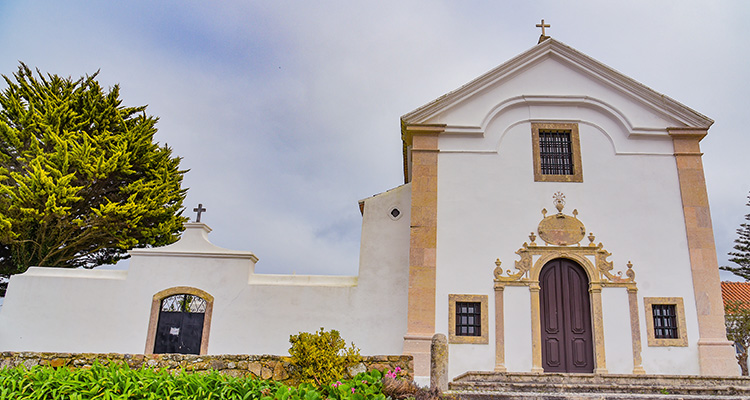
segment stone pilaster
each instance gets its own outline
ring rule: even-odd
[[[544,371],[542,364],[542,348],[540,314],[540,286],[538,281],[533,281],[529,285],[531,307],[532,349],[532,373],[543,373]]]
[[[702,375],[724,375],[729,376],[738,374],[732,344],[726,338],[723,304],[721,294],[720,279],[713,232],[699,142],[707,133],[707,129],[683,128],[670,128],[669,133],[673,140],[676,163],[679,179],[689,252],[696,307],[698,316],[699,332],[698,348]]]
[[[603,315],[601,295],[602,288],[601,284],[591,283],[589,290],[591,298],[592,314],[592,327],[593,331],[595,366],[594,373],[599,374],[607,374],[606,359],[604,341]]]
[[[628,295],[630,320],[631,324],[631,334],[633,358],[633,366],[634,364],[633,374],[645,374],[645,370],[642,365],[642,354],[641,335],[639,317],[637,295],[637,289],[633,287],[627,289]]]
[[[415,375],[426,377],[430,375],[430,349],[432,337],[435,331],[436,271],[437,211],[437,178],[438,136],[444,129],[444,125],[420,125],[404,127],[404,141],[410,154],[411,187],[412,193],[411,206],[410,251],[407,333],[404,338],[404,353],[414,356]]]
[[[495,289],[495,361],[495,365],[494,372],[506,372],[507,368],[505,367],[504,334],[504,285],[495,284],[494,291]]]

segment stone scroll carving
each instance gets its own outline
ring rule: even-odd
[[[548,216],[546,208],[542,210],[543,219],[537,227],[538,237],[544,241],[543,246],[536,243],[537,235],[532,231],[529,236],[529,242],[524,242],[516,252],[520,259],[515,262],[515,271],[502,269],[499,258],[495,262],[494,276],[496,284],[523,284],[532,280],[533,270],[535,264],[534,259],[547,261],[556,258],[568,258],[579,262],[588,270],[591,277],[591,282],[619,286],[629,286],[635,284],[635,274],[632,264],[629,260],[624,274],[620,271],[614,272],[614,262],[607,260],[612,254],[604,248],[602,243],[595,244],[596,237],[592,232],[587,236],[584,224],[577,218],[578,210],[573,210],[572,215],[563,214],[565,195],[558,191],[553,197],[553,202],[558,212]],[[590,242],[582,246],[581,242],[586,236]],[[541,268],[541,264],[536,267]]]

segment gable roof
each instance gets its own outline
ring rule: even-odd
[[[733,282],[723,281],[721,283],[722,293],[722,297],[725,305],[731,302],[743,302],[750,303],[750,282]]]
[[[593,79],[603,82],[621,92],[625,93],[658,112],[665,114],[682,123],[687,127],[691,127],[708,129],[714,121],[707,117],[667,96],[657,92],[578,51],[554,39],[550,38],[540,43],[463,86],[442,96],[435,100],[401,117],[402,126],[423,123],[433,116],[453,107],[488,87],[514,74],[546,57],[554,56],[562,59],[578,67]]]

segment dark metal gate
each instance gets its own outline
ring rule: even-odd
[[[199,296],[187,294],[178,294],[162,299],[156,334],[154,349],[155,354],[165,353],[200,354],[201,342],[207,301]]]
[[[540,288],[542,347],[542,359],[544,372],[592,373],[594,368],[590,302],[588,290],[589,280],[584,270],[575,262],[565,259],[556,259],[546,263],[540,274]]]

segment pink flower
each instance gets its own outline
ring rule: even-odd
[[[365,380],[360,381],[364,384],[365,384],[369,383]]]
[[[353,386],[351,389],[352,394],[353,393],[355,393],[355,389],[356,390]]]

